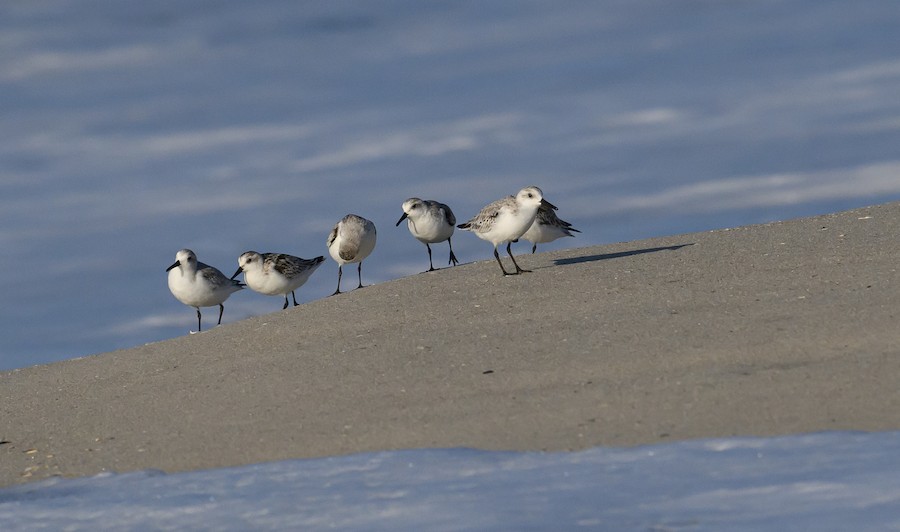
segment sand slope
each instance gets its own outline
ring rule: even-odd
[[[629,445],[698,437],[777,434],[838,429],[900,429],[900,327],[898,323],[900,204],[888,204],[838,214],[772,224],[523,256],[519,263],[534,273],[504,279],[485,245],[486,260],[378,285],[184,337],[127,350],[0,374],[0,486],[60,474],[70,476],[149,468],[174,471],[383,449],[466,446],[492,449],[563,450],[605,445]],[[193,323],[185,311],[185,329]]]

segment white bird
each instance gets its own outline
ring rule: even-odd
[[[417,198],[410,198],[403,202],[402,207],[404,212],[396,224],[397,227],[406,219],[408,223],[408,228],[410,232],[416,239],[425,244],[428,251],[430,268],[426,271],[434,271],[430,244],[447,241],[450,247],[450,256],[448,264],[457,265],[458,261],[452,249],[451,237],[455,229],[456,217],[448,205],[432,200],[424,200]]]
[[[539,206],[545,205],[552,209],[556,208],[544,199],[542,192],[537,186],[529,186],[521,190],[514,196],[509,196],[493,202],[484,207],[477,215],[467,222],[456,227],[473,232],[480,238],[490,242],[494,245],[494,255],[504,275],[513,275],[529,271],[520,268],[511,252],[511,242],[521,237],[534,222]],[[499,256],[497,246],[504,242],[508,243],[506,249],[515,267],[515,273],[511,274],[505,270]]]
[[[339,264],[337,289],[332,295],[339,294],[342,274],[342,268],[343,264],[358,263],[359,288],[362,288],[361,273],[362,261],[370,255],[376,245],[376,229],[373,222],[354,214],[348,214],[337,223],[329,234],[326,242],[330,255]]]
[[[220,309],[218,323],[220,325],[224,309],[223,303],[233,293],[245,287],[242,283],[228,278],[219,270],[198,261],[195,253],[189,249],[182,249],[176,253],[176,261],[166,269],[168,273],[168,286],[172,294],[182,303],[197,308],[198,326],[198,333],[201,329],[201,307],[210,307],[218,305]]]
[[[537,243],[548,243],[563,237],[572,237],[576,236],[572,232],[582,232],[573,227],[570,223],[558,218],[553,208],[547,205],[541,205],[538,210],[535,220],[526,232],[522,235],[521,239],[527,240],[533,244],[532,253],[536,252]]]
[[[235,279],[243,271],[246,284],[254,291],[267,295],[284,295],[285,299],[283,309],[287,308],[289,304],[287,293],[291,294],[294,306],[298,305],[294,291],[304,284],[324,260],[323,255],[312,259],[305,259],[287,254],[265,253],[261,254],[254,251],[247,251],[238,258],[239,267],[231,279]]]

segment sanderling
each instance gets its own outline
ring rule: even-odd
[[[457,265],[458,261],[452,249],[451,237],[455,228],[456,218],[449,206],[432,200],[424,200],[417,198],[410,198],[403,202],[402,207],[404,212],[396,224],[398,227],[403,220],[407,219],[409,231],[416,239],[425,244],[428,251],[430,268],[426,271],[434,271],[430,243],[438,243],[446,240],[450,247],[450,254],[448,264]]]
[[[358,263],[359,288],[362,288],[361,273],[361,265],[363,260],[370,255],[376,245],[376,229],[373,222],[354,214],[348,214],[337,223],[329,234],[326,242],[330,255],[339,265],[337,289],[332,295],[339,295],[343,264]]]
[[[198,333],[201,329],[201,314],[200,307],[209,307],[218,305],[220,309],[219,318],[217,324],[220,324],[224,310],[223,302],[233,293],[245,287],[242,283],[228,278],[217,269],[198,261],[195,253],[189,249],[182,249],[176,253],[176,261],[166,269],[168,273],[168,286],[172,294],[182,303],[197,308],[198,326]]]
[[[572,232],[582,232],[573,227],[570,223],[558,218],[553,208],[548,205],[540,205],[534,221],[529,228],[520,238],[528,241],[533,244],[532,253],[536,252],[537,243],[548,243],[562,237],[572,237],[576,236]]]
[[[238,258],[239,267],[231,278],[233,279],[243,272],[246,284],[254,291],[267,295],[284,295],[285,300],[283,309],[287,308],[289,304],[287,293],[291,294],[294,306],[298,306],[294,291],[305,283],[312,274],[324,260],[324,256],[319,256],[313,259],[305,259],[286,254],[266,253],[261,254],[254,251],[247,251]]]
[[[521,237],[531,225],[536,217],[539,206],[544,205],[554,209],[553,205],[543,199],[542,191],[537,186],[529,186],[521,190],[514,196],[509,196],[491,203],[484,207],[477,215],[467,222],[456,227],[473,232],[480,238],[490,242],[494,245],[494,255],[504,275],[512,275],[530,271],[520,268],[511,252],[511,242]],[[497,248],[502,242],[507,242],[506,249],[516,269],[514,274],[507,273],[501,262]]]

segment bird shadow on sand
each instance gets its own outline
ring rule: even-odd
[[[649,253],[678,250],[684,247],[695,245],[692,243],[676,245],[641,249],[612,253],[591,255],[553,260],[555,265],[567,265],[627,257]]]

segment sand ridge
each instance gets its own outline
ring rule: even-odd
[[[519,263],[534,273],[502,278],[493,258],[405,278],[154,344],[0,374],[0,487],[55,475],[78,476],[152,468],[171,472],[303,457],[315,457],[385,449],[458,446],[518,450],[565,450],[735,435],[768,435],[827,430],[891,430],[900,428],[900,329],[897,324],[900,203],[784,222],[520,256]]]

